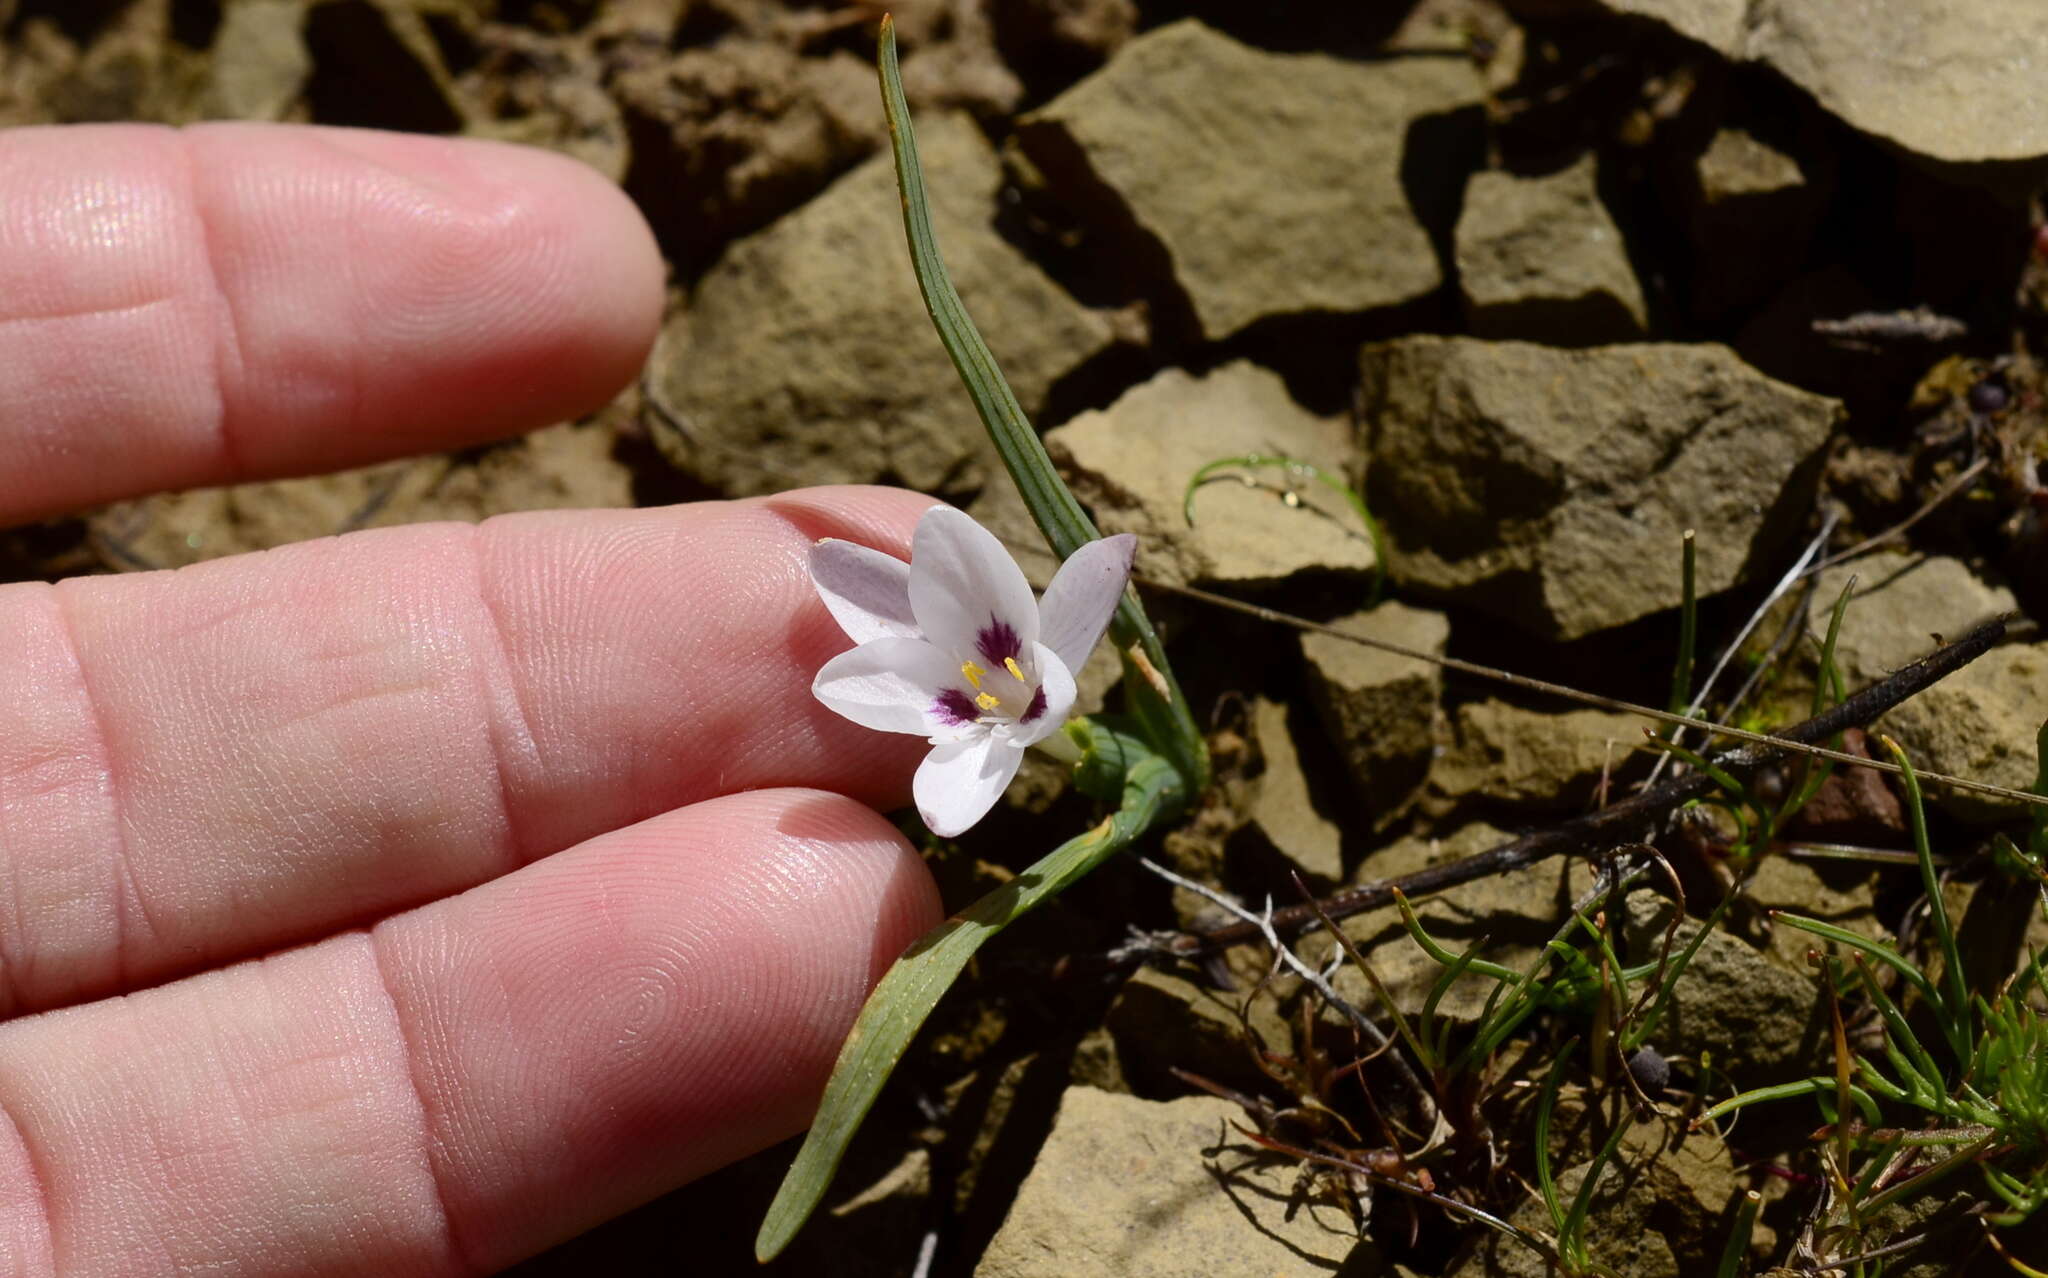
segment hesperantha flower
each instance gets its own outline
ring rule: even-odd
[[[950,507],[934,507],[919,519],[909,562],[838,538],[819,541],[810,552],[809,571],[822,600],[856,647],[826,662],[812,684],[817,699],[840,715],[872,729],[924,735],[933,747],[916,773],[912,792],[921,817],[932,832],[946,838],[964,832],[988,812],[1018,770],[1024,750],[1062,728],[1076,698],[1075,673],[1093,650],[1122,596],[1137,540],[1129,533],[1086,543],[1063,563],[1040,600],[1002,543],[972,518]]]

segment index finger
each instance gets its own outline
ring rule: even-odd
[[[30,127],[0,132],[0,525],[148,491],[309,472],[498,438],[593,409],[634,375],[651,345],[662,305],[663,267],[650,233],[629,200],[594,170],[548,152],[496,143],[298,126],[211,124],[182,130],[130,125]]]

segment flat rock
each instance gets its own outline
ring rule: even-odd
[[[1339,1269],[1364,1277],[1383,1272],[1342,1208],[1301,1198],[1295,1192],[1299,1173],[1292,1163],[1262,1157],[1229,1128],[1244,1121],[1241,1108],[1207,1096],[1160,1102],[1072,1086],[1065,1093],[1051,1131],[1007,1218],[982,1255],[975,1278],[1178,1278],[1197,1273],[1209,1278],[1323,1278]]]
[[[1299,870],[1308,882],[1318,885],[1334,883],[1343,877],[1341,828],[1316,810],[1294,739],[1289,707],[1258,697],[1252,705],[1251,723],[1264,763],[1264,770],[1252,781],[1247,815],[1251,827],[1294,869]]]
[[[1481,337],[1522,339],[1564,346],[1586,346],[1641,339],[1648,329],[1645,302],[1618,228],[1598,196],[1596,158],[1591,155],[1549,176],[1523,177],[1503,172],[1480,172],[1470,179],[1455,234],[1455,251],[1465,311],[1472,331]]]
[[[1492,698],[1460,705],[1452,720],[1451,743],[1437,759],[1428,776],[1433,801],[1452,807],[1473,799],[1492,805],[1547,812],[1566,812],[1584,809],[1603,775],[1618,777],[1637,762],[1645,721],[1630,715],[1591,709],[1554,713],[1531,710]]]
[[[1763,62],[1814,96],[1821,107],[1855,128],[1931,160],[1964,165],[2043,161],[2048,150],[2048,8],[2033,0],[1885,0],[1846,7],[1839,0],[1602,0],[1613,10],[1652,17],[1734,60]]]
[[[1477,71],[1465,59],[1418,57],[1366,63],[1320,55],[1282,54],[1252,49],[1191,19],[1149,31],[1124,47],[1108,65],[1018,122],[1018,143],[1063,199],[1113,233],[1134,233],[1163,258],[1205,338],[1222,338],[1263,317],[1310,312],[1356,312],[1409,302],[1437,290],[1444,274],[1417,208],[1452,208],[1462,175],[1454,147],[1435,144],[1412,178],[1428,188],[1418,195],[1405,185],[1402,166],[1425,120],[1477,108],[1484,92]]]
[[[876,156],[770,228],[735,243],[699,282],[688,308],[666,336],[658,386],[676,424],[659,427],[655,440],[671,462],[732,494],[756,494],[811,484],[892,480],[927,491],[953,494],[977,488],[1000,471],[966,392],[932,330],[908,262],[893,169],[887,156]],[[938,237],[953,279],[1027,412],[1037,412],[1053,382],[1110,344],[1108,325],[1076,302],[991,229],[1000,175],[994,154],[969,117],[948,115],[919,122],[919,143]]]
[[[1342,756],[1377,827],[1399,815],[1426,777],[1436,742],[1442,687],[1441,667],[1316,632],[1306,632],[1299,641],[1307,672],[1310,694],[1324,728]],[[1449,638],[1449,621],[1445,614],[1390,601],[1330,623],[1336,628],[1442,656]]]
[[[2013,788],[2028,788],[2036,776],[2035,735],[2048,716],[2048,644],[2005,644],[1885,714],[1874,727],[1896,738],[1917,767]],[[1831,604],[1853,574],[1857,581],[1837,643],[1836,659],[1851,690],[1878,680],[1935,650],[1939,636],[1957,637],[1976,624],[2016,607],[2010,590],[1979,580],[1962,561],[1940,557],[1918,558],[1899,553],[1880,553],[1826,570],[1819,577],[1812,627],[1817,638],[1824,635]],[[2015,816],[2015,804],[1932,786],[1927,795],[1952,815],[1970,822],[1995,822]]]
[[[1415,591],[1484,608],[1541,637],[1571,640],[1681,603],[1681,537],[1697,529],[1697,592],[1710,596],[1767,567],[1808,509],[1827,437],[1841,410],[1837,402],[1764,377],[1719,344],[1647,344],[1564,351],[1524,343],[1420,336],[1368,344],[1362,352],[1362,417],[1368,424],[1368,495],[1390,541],[1390,573]]]
[[[1270,585],[1311,570],[1365,575],[1375,563],[1372,545],[1340,499],[1314,482],[1295,485],[1293,503],[1273,488],[1227,477],[1203,485],[1194,495],[1192,526],[1184,512],[1183,496],[1194,474],[1207,463],[1248,453],[1281,454],[1341,475],[1354,474],[1356,454],[1349,430],[1340,420],[1319,417],[1294,403],[1278,375],[1241,360],[1200,377],[1173,368],[1128,391],[1106,409],[1085,412],[1046,435],[1047,449],[1105,534],[1132,532],[1139,536],[1138,571],[1179,585],[1200,581],[1242,585]],[[1255,480],[1270,481],[1281,471],[1254,471]]]

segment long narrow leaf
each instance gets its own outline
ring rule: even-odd
[[[1054,551],[1063,559],[1100,533],[1064,484],[951,282],[936,242],[912,125],[901,83],[892,20],[885,16],[880,27],[878,64],[911,261],[928,313],[997,450],[1037,524]],[[1124,667],[1124,684],[1133,714],[1145,725],[1148,738],[1184,774],[1190,794],[1207,788],[1208,762],[1205,744],[1156,634],[1134,593],[1127,590],[1112,620],[1109,631]]]
[[[1901,769],[1901,777],[1906,794],[1906,808],[1929,913],[1943,961],[1943,996],[1933,1003],[1951,1050],[1959,1063],[1970,1060],[1974,1035],[1972,1011],[1960,950],[1933,860],[1925,818],[1923,797],[1914,768],[1904,750],[1890,736],[1881,736],[1881,741]]]
[[[783,1250],[817,1207],[851,1139],[924,1020],[980,946],[1012,922],[1082,878],[1148,828],[1182,783],[1177,771],[1157,756],[1142,760],[1131,770],[1122,807],[1092,830],[1061,845],[1006,886],[988,894],[920,939],[894,964],[867,1000],[840,1054],[811,1129],[766,1215],[757,1239],[757,1257],[765,1262]]]

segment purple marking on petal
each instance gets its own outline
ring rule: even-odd
[[[992,615],[989,623],[977,631],[976,640],[979,653],[992,665],[1000,665],[1007,659],[1013,659],[1021,656],[1021,642],[1017,632],[1008,624]]]
[[[1028,706],[1018,720],[1019,724],[1031,724],[1045,713],[1047,706],[1047,698],[1042,686],[1035,691]]]
[[[978,716],[978,710],[974,702],[965,692],[955,689],[945,689],[939,695],[931,711],[949,726],[961,726],[974,722]]]

